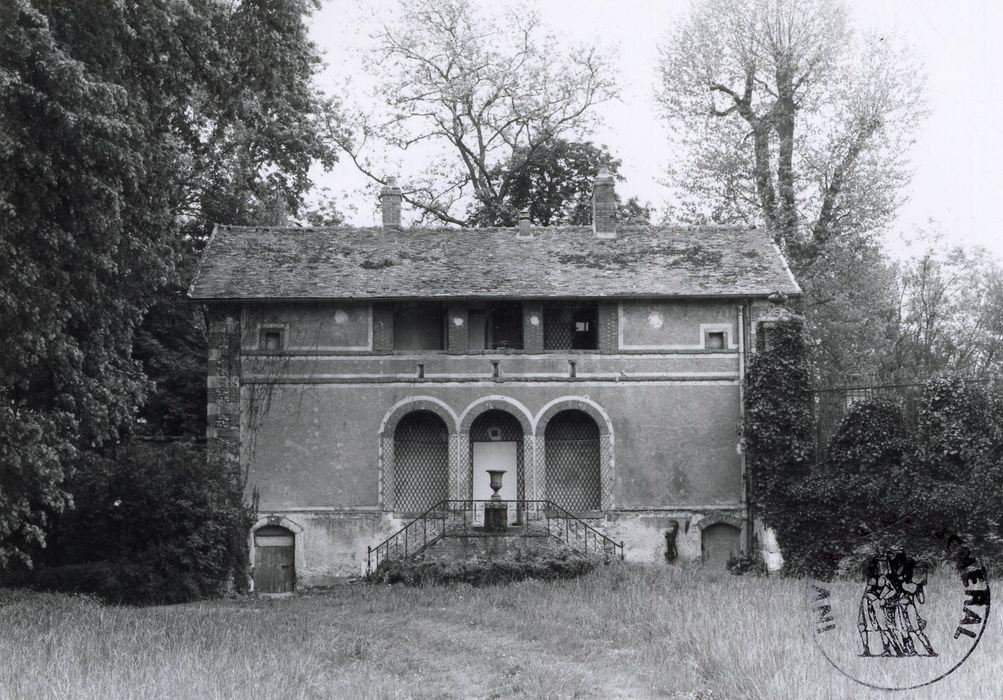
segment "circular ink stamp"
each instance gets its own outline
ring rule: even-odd
[[[990,613],[990,590],[987,570],[954,535],[942,532],[933,536],[943,541],[948,556],[934,569],[928,561],[915,559],[901,549],[885,550],[869,558],[856,578],[824,580],[808,578],[804,591],[807,629],[818,650],[837,671],[857,683],[879,690],[910,690],[935,683],[959,669],[974,651],[983,636]]]

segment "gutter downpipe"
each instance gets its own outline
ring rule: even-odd
[[[746,356],[745,309],[747,302],[737,307],[738,321],[738,347],[739,407],[740,425],[744,426],[744,383],[746,367]],[[740,453],[740,466],[743,490],[742,495],[742,502],[746,523],[746,539],[745,546],[747,556],[753,556],[754,526],[752,515],[749,505],[749,477],[747,472],[745,448],[743,442]]]

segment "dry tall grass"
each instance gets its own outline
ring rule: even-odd
[[[675,567],[626,566],[607,567],[581,579],[554,583],[532,582],[476,589],[469,586],[422,588],[347,586],[331,592],[277,600],[225,601],[200,605],[141,609],[103,607],[85,599],[0,591],[0,695],[5,698],[505,698],[621,697],[818,699],[839,698],[1003,698],[1003,631],[993,619],[979,648],[956,673],[921,691],[891,695],[862,688],[830,668],[803,632],[803,586],[795,580],[742,578]]]

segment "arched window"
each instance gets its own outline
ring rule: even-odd
[[[600,434],[599,429],[593,418],[583,411],[572,409],[557,413],[548,423],[545,430],[546,489],[548,499],[572,512],[600,510],[601,503]]]
[[[397,425],[394,436],[394,510],[398,512],[411,513],[423,512],[448,496],[448,434],[446,425],[440,417],[430,411],[419,410],[408,414]]]

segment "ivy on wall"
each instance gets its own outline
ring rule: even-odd
[[[812,378],[803,323],[800,317],[791,316],[762,328],[759,334],[760,349],[751,359],[745,379],[745,407],[742,436],[747,456],[746,464],[749,483],[749,504],[754,514],[775,530],[778,543],[786,559],[799,549],[796,540],[800,538],[802,514],[794,500],[797,485],[808,474],[813,458]]]

